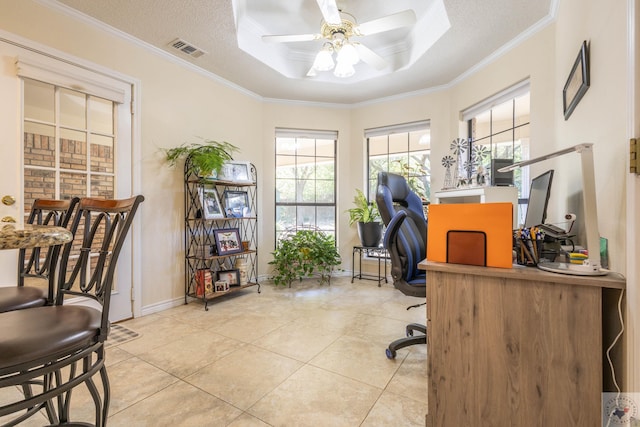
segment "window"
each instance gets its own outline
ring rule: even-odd
[[[24,195],[25,212],[29,211],[34,200],[38,198],[57,198],[66,199],[76,196],[88,196],[104,198],[114,198],[115,169],[114,144],[116,137],[114,130],[114,102],[50,84],[24,78],[24,117],[23,121]]]
[[[368,191],[367,195],[370,201],[375,196],[378,173],[382,171],[396,173],[405,176],[411,189],[419,195],[426,205],[430,200],[430,180],[431,176],[430,155],[430,133],[429,120],[365,130],[365,136],[367,141],[368,161]]]
[[[529,159],[530,137],[530,102],[529,81],[524,81],[470,108],[462,113],[463,119],[467,122],[468,132],[472,148],[468,153],[476,158],[468,160],[478,166],[482,166],[486,173],[490,174],[491,168],[491,159],[510,159],[514,162]],[[518,209],[518,222],[522,224],[526,211],[530,180],[528,168],[519,168],[514,171],[514,184],[518,189],[519,204]],[[489,183],[492,178],[488,176]]]
[[[311,131],[288,129],[276,129],[276,185],[275,204],[276,242],[286,233],[300,229],[318,229],[335,237],[336,225],[336,189],[335,176],[337,131]]]

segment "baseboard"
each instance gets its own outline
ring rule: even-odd
[[[143,307],[141,311],[141,317],[166,310],[175,307],[185,304],[184,296],[169,300],[168,300]]]

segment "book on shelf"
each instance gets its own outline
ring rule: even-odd
[[[197,271],[195,276],[196,282],[196,297],[203,297],[207,294],[213,292],[213,283],[211,271],[209,268],[195,270]]]

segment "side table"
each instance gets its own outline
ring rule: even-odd
[[[374,280],[378,282],[378,287],[380,287],[383,280],[387,284],[387,267],[386,260],[389,259],[387,250],[382,247],[376,247],[354,246],[352,253],[352,277],[351,282],[352,284],[355,278],[369,280]],[[377,258],[378,262],[378,272],[377,276],[370,274],[362,273],[362,260],[363,254],[372,258]],[[355,258],[357,252],[359,256],[359,265],[358,272],[356,275],[355,264]],[[380,265],[384,263],[384,275],[381,275],[382,270]]]

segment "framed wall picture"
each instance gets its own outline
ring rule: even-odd
[[[245,191],[236,191],[226,190],[223,194],[223,200],[226,217],[234,217],[238,218],[251,216],[248,193]]]
[[[218,179],[236,182],[249,183],[254,183],[251,172],[251,166],[250,162],[236,161],[229,161],[224,163],[217,177]]]
[[[239,270],[235,269],[229,270],[221,270],[217,272],[217,281],[223,281],[227,282],[231,286],[240,286],[240,279]]]
[[[235,228],[229,229],[217,229],[213,230],[218,256],[223,256],[243,252],[243,249],[240,236],[239,229]]]
[[[579,102],[587,91],[590,85],[589,55],[587,42],[583,41],[581,48],[572,68],[563,90],[563,103],[564,119],[567,120],[570,116]]]
[[[200,200],[204,219],[211,219],[224,218],[225,216],[219,198],[217,191],[213,188],[199,188]]]

